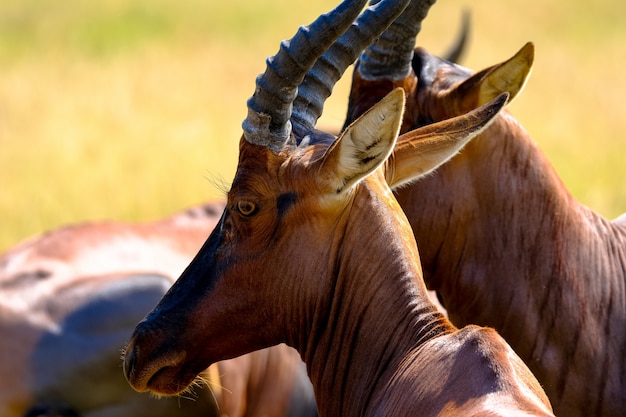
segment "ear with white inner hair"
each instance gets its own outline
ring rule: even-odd
[[[475,106],[484,105],[502,93],[509,92],[509,103],[522,91],[529,77],[532,70],[534,59],[534,43],[528,42],[511,58],[499,64],[494,65],[476,73],[466,80],[456,86],[449,94],[453,94],[464,100],[471,98]]]
[[[327,151],[324,157],[319,173],[320,179],[326,183],[332,191],[338,194],[344,192],[383,164],[394,148],[400,129],[405,103],[405,93],[400,87],[392,91],[379,102],[350,125]]]

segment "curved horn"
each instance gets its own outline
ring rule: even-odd
[[[359,71],[362,78],[372,80],[380,78],[395,80],[400,80],[406,77],[411,71],[411,62],[415,45],[415,39],[421,29],[421,24],[435,0],[412,0],[400,17],[383,33],[379,39],[362,53],[359,59]],[[372,4],[380,0],[371,0]]]
[[[322,15],[308,26],[301,26],[291,40],[283,41],[277,54],[267,59],[265,72],[257,78],[255,92],[248,102],[248,114],[242,125],[245,139],[250,143],[267,147],[276,152],[280,151],[292,133],[290,120],[293,102],[296,97],[299,85],[307,72],[315,63],[318,57],[323,53],[350,27],[365,5],[365,0],[345,0],[331,12]]]
[[[356,59],[368,45],[378,38],[407,7],[410,0],[384,0],[381,2],[375,1],[365,10],[345,33],[323,54],[317,60],[312,68],[306,75],[298,90],[298,94],[294,102],[293,120],[297,138],[301,138],[306,133],[313,130],[318,119],[322,114],[324,102],[330,95],[334,86],[346,70]]]
[[[469,9],[464,9],[462,13],[461,25],[461,29],[454,43],[447,52],[442,56],[448,61],[458,64],[465,51],[469,36],[470,29],[471,23],[471,14]]]

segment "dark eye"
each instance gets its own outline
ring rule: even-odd
[[[237,208],[240,213],[244,216],[249,216],[253,215],[256,211],[256,206],[253,202],[245,200],[240,200],[237,204]]]

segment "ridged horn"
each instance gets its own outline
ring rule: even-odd
[[[289,40],[282,41],[278,52],[267,59],[265,72],[257,78],[255,92],[248,102],[248,115],[242,124],[245,139],[250,143],[268,147],[275,152],[279,152],[291,135],[291,117],[293,102],[296,97],[298,88],[307,72],[315,63],[320,55],[324,53],[351,25],[365,6],[366,0],[345,0],[331,12],[322,15],[309,25],[300,27],[294,37]]]
[[[364,51],[359,58],[359,73],[362,78],[372,80],[382,78],[394,80],[400,80],[406,77],[410,72],[416,37],[421,29],[422,23],[435,0],[412,0],[400,17],[392,23],[388,30],[384,32],[378,40]],[[370,3],[376,3],[380,0],[371,0]]]
[[[297,140],[301,139],[304,134],[313,130],[323,110],[324,103],[331,93],[335,85],[349,66],[353,63],[366,47],[379,37],[406,8],[410,0],[384,0],[380,2],[374,2],[366,9],[343,35],[323,54],[319,57],[310,71],[306,75],[298,90],[298,94],[294,102],[293,114],[292,119]]]

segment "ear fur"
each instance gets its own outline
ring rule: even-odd
[[[342,134],[328,150],[324,156],[320,172],[320,177],[332,191],[338,194],[345,191],[382,165],[391,153],[395,145],[401,125],[405,102],[405,93],[400,87],[392,91],[379,102],[346,128]]]
[[[507,104],[508,93],[503,93],[487,104],[466,114],[416,129],[400,136],[392,155],[386,162],[384,172],[387,183],[393,188],[397,188],[421,177],[427,174],[456,155],[470,140],[478,135],[488,127],[500,111]]]
[[[454,93],[464,97],[473,96],[475,99],[473,107],[481,106],[489,102],[504,92],[508,92],[510,96],[509,102],[513,100],[523,89],[528,79],[532,69],[534,58],[534,46],[532,42],[528,42],[512,57],[506,61],[483,70],[475,74],[457,86]]]

